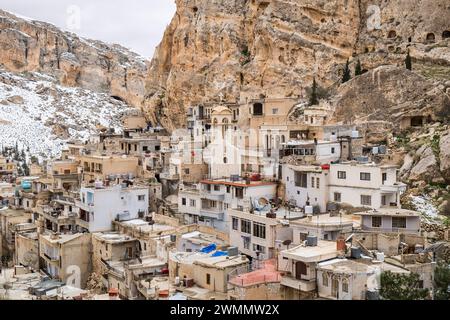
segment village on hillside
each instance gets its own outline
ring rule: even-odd
[[[189,108],[186,128],[169,132],[159,127],[152,127],[140,110],[129,111],[122,119],[123,132],[119,134],[105,128],[85,141],[71,141],[58,159],[39,162],[36,158],[31,165],[24,167],[19,150],[4,147],[0,159],[0,242],[1,254],[0,299],[57,300],[71,299],[82,300],[297,300],[302,299],[373,300],[395,296],[395,288],[387,288],[394,278],[411,286],[410,298],[431,299],[448,296],[448,290],[436,287],[435,274],[450,258],[450,228],[438,218],[402,205],[409,187],[399,180],[399,167],[394,165],[396,137],[392,137],[382,145],[367,142],[364,129],[358,126],[334,124],[329,121],[330,107],[325,103],[309,105],[292,98],[268,98],[246,99],[240,103],[226,103],[220,96],[216,103],[198,104]],[[409,130],[420,130],[435,126],[425,115],[417,115],[402,122]]]

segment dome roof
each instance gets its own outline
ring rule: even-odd
[[[214,107],[212,111],[212,115],[232,115],[232,112],[228,107],[221,105],[220,106]]]

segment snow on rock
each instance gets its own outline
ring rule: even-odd
[[[95,133],[98,127],[114,128],[119,133],[121,129],[120,119],[123,113],[131,108],[124,103],[111,98],[106,94],[102,94],[84,89],[63,87],[54,83],[51,78],[37,73],[29,73],[18,75],[0,69],[0,145],[5,146],[13,146],[17,143],[19,147],[24,149],[29,148],[31,154],[46,158],[57,156],[65,145],[68,140],[87,140],[91,134]]]
[[[411,203],[415,208],[416,210],[426,217],[434,219],[438,217],[439,212],[437,208],[434,206],[429,198],[424,196],[410,196],[411,198]]]

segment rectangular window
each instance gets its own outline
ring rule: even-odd
[[[313,176],[311,179],[311,184],[312,188],[315,188],[315,179]]]
[[[226,190],[227,193],[231,193],[231,188],[232,187],[228,186],[227,185]]]
[[[260,253],[265,254],[265,247],[260,245],[254,244],[253,247],[253,251],[258,252],[262,252]]]
[[[145,195],[139,195],[138,197],[138,201],[145,201]]]
[[[251,221],[243,219],[241,221],[241,232],[249,234],[251,234]]]
[[[370,181],[371,179],[371,175],[370,173],[362,172],[360,174],[360,180],[363,181]]]
[[[333,146],[331,149],[331,153],[334,154],[335,154],[335,149]]]
[[[307,174],[302,172],[295,172],[295,185],[296,187],[307,188]]]
[[[376,228],[380,228],[382,225],[382,217],[377,216],[373,216],[375,217],[372,217],[372,227]]]
[[[190,174],[190,170],[191,169],[187,168],[185,169],[184,170],[185,174],[188,175]]]
[[[317,189],[320,189],[320,178],[316,178],[316,183]]]
[[[278,108],[274,108],[273,110],[272,108],[272,113],[275,115],[279,114],[278,113]]]
[[[405,229],[406,227],[406,217],[392,217],[392,228],[401,228]]]
[[[210,285],[211,283],[211,276],[208,272],[206,275],[206,281],[207,285]]]
[[[244,249],[245,249],[249,250],[250,248],[250,239],[246,237],[243,237],[243,243]]]
[[[238,218],[233,217],[232,220],[232,226],[233,230],[238,230],[239,220]]]
[[[365,206],[369,206],[373,203],[371,201],[372,197],[369,195],[361,195],[361,205]]]
[[[244,189],[242,188],[236,188],[235,190],[236,198],[241,199],[245,198],[244,197]]]
[[[196,205],[196,200],[190,199],[190,205],[191,207],[195,207]]]
[[[342,180],[346,179],[346,172],[344,171],[338,171],[338,179],[344,179]]]
[[[220,185],[215,185],[214,187],[214,191],[220,191]]]
[[[182,205],[185,206],[186,206],[187,200],[186,202],[186,198],[182,198]]]
[[[253,236],[257,237],[258,238],[265,239],[266,237],[266,228],[265,224],[258,223],[254,222],[253,225]]]
[[[334,195],[334,201],[337,202],[341,202],[341,193],[335,192]]]
[[[382,176],[382,184],[384,184],[387,180],[387,173],[383,173]]]

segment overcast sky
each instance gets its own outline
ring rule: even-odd
[[[161,40],[165,29],[175,12],[175,5],[174,0],[0,0],[0,8],[5,10],[37,20],[49,22],[61,28],[78,34],[84,37],[100,40],[110,43],[118,43],[134,51],[147,57],[152,57],[155,48]]]

